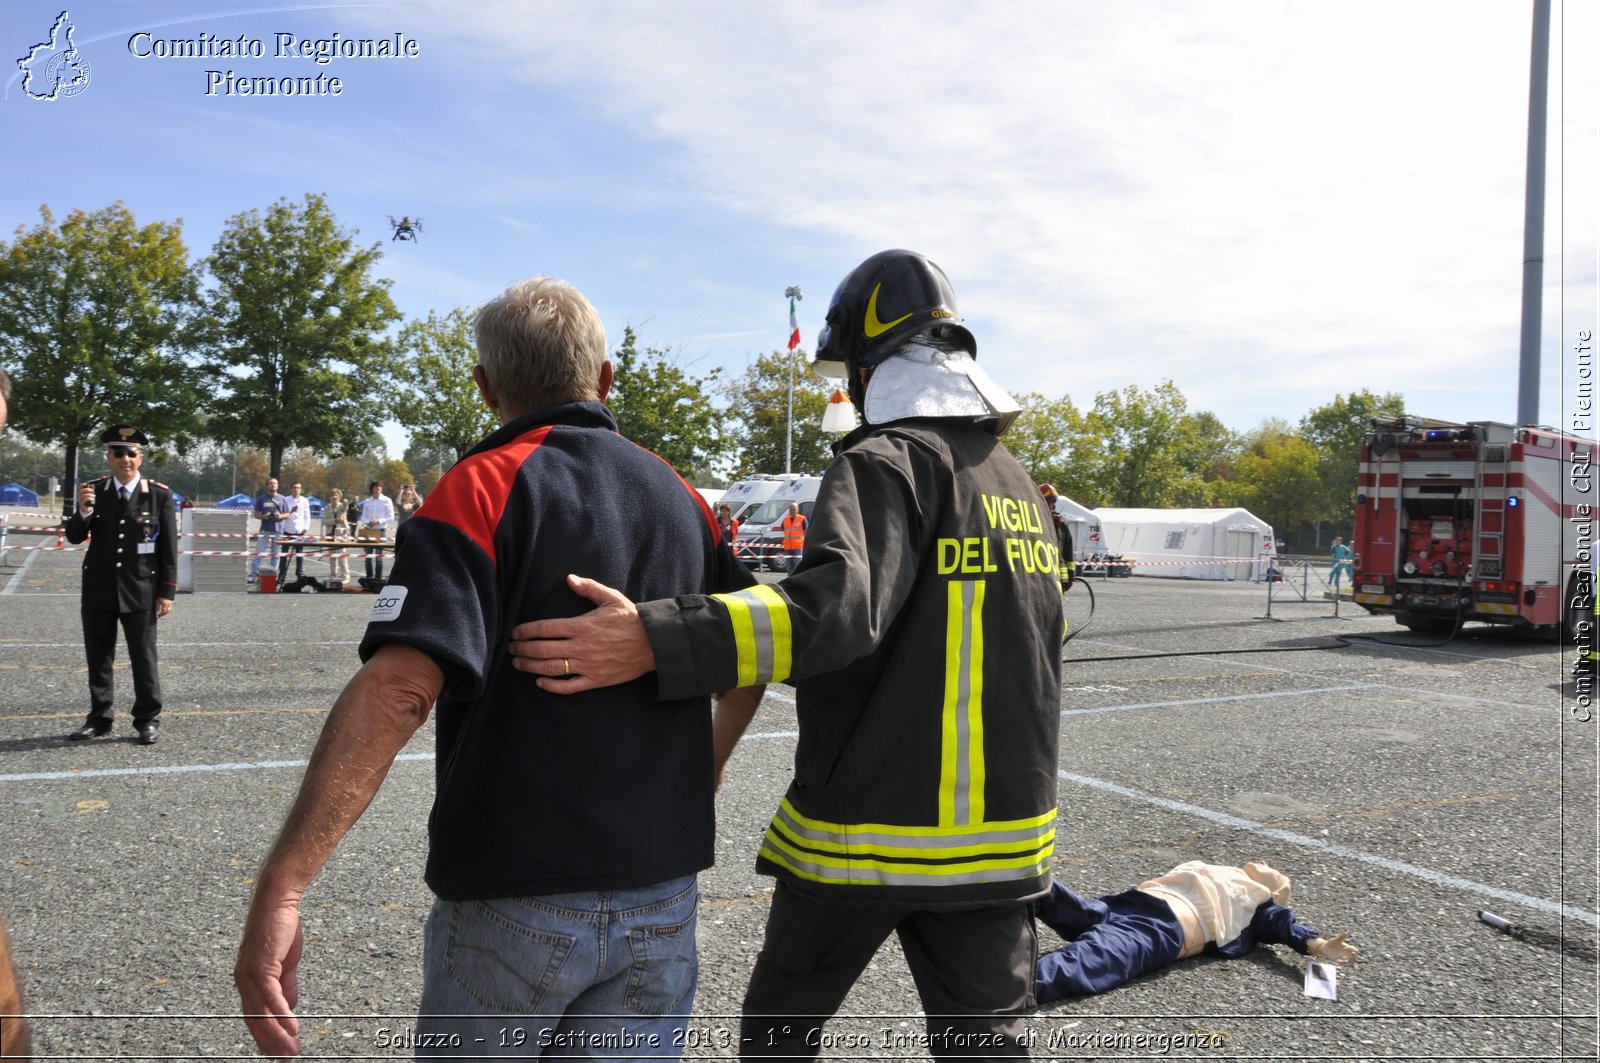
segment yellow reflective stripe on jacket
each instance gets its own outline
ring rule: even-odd
[[[1029,879],[1046,873],[1052,863],[1056,810],[1028,819],[966,825],[921,827],[881,824],[835,824],[804,817],[784,798],[766,834],[760,854],[801,878],[832,884],[867,885],[947,885]]]
[[[939,787],[939,822],[942,827],[981,822],[984,816],[985,767],[983,737],[983,636],[982,615],[985,581],[951,581],[947,587],[944,699],[942,717],[941,769]]]
[[[783,681],[792,671],[792,638],[788,606],[783,597],[766,585],[758,584],[738,592],[712,595],[713,599],[724,604],[728,611],[737,654],[738,668],[737,686]]]

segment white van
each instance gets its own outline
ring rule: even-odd
[[[783,484],[787,478],[780,475],[758,474],[740,480],[730,485],[718,501],[731,507],[733,520],[742,523]]]
[[[790,503],[798,503],[801,514],[809,517],[819,492],[822,477],[801,475],[787,478],[767,500],[743,522],[739,531],[739,540],[755,556],[746,559],[754,567],[765,567],[775,571],[784,569],[782,549],[782,530],[778,523],[787,512]]]

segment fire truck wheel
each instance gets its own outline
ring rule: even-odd
[[[1445,635],[1450,633],[1455,625],[1451,619],[1413,614],[1398,614],[1396,618],[1397,623],[1416,633],[1434,635]]]

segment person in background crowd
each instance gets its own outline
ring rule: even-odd
[[[1041,483],[1039,488],[1054,526],[1059,548],[1061,582],[1064,590],[1072,587],[1076,567],[1073,542],[1070,527],[1058,508],[1060,497],[1051,483]]]
[[[792,575],[800,563],[809,522],[807,517],[800,512],[799,503],[791,502],[785,515],[780,522],[782,533],[782,549],[785,556],[787,572]]]
[[[1340,588],[1342,579],[1348,577],[1353,578],[1352,562],[1353,554],[1351,547],[1344,543],[1342,537],[1336,536],[1332,542],[1330,578],[1333,589],[1337,592]]]
[[[259,569],[264,556],[270,569],[276,567],[276,541],[280,534],[284,515],[288,508],[288,500],[278,493],[279,481],[275,478],[269,478],[255,500],[254,514],[260,523],[257,539],[257,550],[252,559],[248,576],[249,582],[256,582],[259,577]]]
[[[291,493],[287,499],[288,503],[281,526],[282,534],[288,538],[299,538],[308,534],[311,528],[310,500],[304,496],[302,483],[291,483]],[[279,561],[279,583],[287,582],[290,556],[294,556],[296,580],[304,577],[303,544],[296,542],[285,542]]]
[[[726,541],[731,544],[736,544],[739,523],[733,519],[732,511],[730,505],[725,503],[717,505],[717,516],[718,524]]]
[[[82,565],[81,611],[91,705],[84,724],[67,735],[73,741],[109,734],[113,718],[113,668],[119,623],[126,639],[134,686],[133,720],[140,745],[156,743],[163,700],[157,662],[156,624],[173,609],[177,586],[177,516],[170,487],[139,475],[147,436],[133,425],[114,425],[101,436],[112,475],[78,485],[77,510],[66,522],[64,536],[73,545],[91,541]]]
[[[382,541],[386,539],[388,526],[395,516],[393,501],[383,493],[383,483],[375,479],[369,485],[369,497],[360,503],[360,522],[357,539]],[[370,579],[383,580],[385,560],[383,549],[369,547],[364,549],[366,577]]]
[[[408,483],[402,486],[400,493],[395,502],[395,508],[397,524],[403,524],[411,518],[422,504],[423,500],[422,496],[416,492],[412,484]]]
[[[329,499],[323,510],[323,531],[326,538],[344,540],[350,538],[348,518],[350,506],[339,487],[331,488]],[[346,582],[350,580],[347,552],[341,548],[330,548],[329,561],[330,579]]]

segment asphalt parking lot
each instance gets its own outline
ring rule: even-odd
[[[1266,612],[1264,585],[1136,578],[1094,581],[1096,612],[1086,628],[1087,595],[1075,590],[1068,607],[1082,633],[1064,649],[1057,876],[1083,894],[1118,892],[1190,858],[1231,864],[1261,857],[1293,877],[1297,913],[1326,936],[1349,931],[1362,957],[1340,973],[1336,1002],[1305,997],[1301,957],[1266,947],[1241,960],[1194,959],[1107,994],[1044,1009],[1029,1022],[1038,1058],[1465,1059],[1595,1058],[1597,724],[1574,698],[1560,647],[1471,626],[1449,645],[1429,647],[1392,624],[1325,601]],[[77,610],[77,554],[15,552],[0,572],[0,908],[10,929],[40,1059],[253,1059],[230,976],[254,872],[293,794],[327,708],[356,666],[355,650],[372,598],[361,595],[183,595],[159,634],[167,706],[159,745],[136,746],[126,715],[131,683],[119,661],[119,724],[111,739],[67,743],[86,706]],[[431,723],[414,738],[369,812],[306,897],[300,1016],[308,1058],[399,1059],[419,995],[421,927],[431,899],[421,879],[435,742]],[[686,1056],[731,1057],[738,1004],[763,925],[770,883],[752,873],[757,843],[788,779],[795,734],[792,689],[770,690],[719,796],[718,866],[701,876],[701,988]],[[897,950],[885,948],[830,1027],[824,1058],[921,1057],[917,996]],[[1485,908],[1532,929],[1526,940],[1497,933],[1476,919]],[[1332,635],[1375,635],[1411,645],[1335,644]]]

